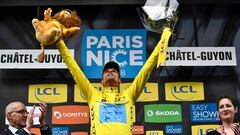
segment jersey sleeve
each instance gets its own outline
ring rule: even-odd
[[[148,78],[149,78],[152,71],[155,66],[156,66],[160,49],[162,45],[162,40],[165,40],[162,38],[169,38],[171,34],[171,30],[167,28],[163,33],[161,39],[158,43],[157,45],[149,57],[146,62],[143,66],[134,80],[132,84],[128,89],[128,93],[129,97],[133,99],[134,103],[136,101],[141,94],[145,85],[146,85]]]
[[[80,90],[87,101],[89,101],[91,98],[94,88],[84,74],[78,65],[74,58],[71,54],[67,47],[66,46],[63,40],[62,40],[57,43],[57,45],[58,49],[63,59],[69,70],[77,85]]]

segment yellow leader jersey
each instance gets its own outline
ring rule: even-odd
[[[100,91],[94,88],[84,74],[68,50],[63,40],[58,42],[58,47],[59,51],[70,71],[79,88],[82,92],[84,96],[88,103],[90,111],[91,127],[91,135],[132,135],[132,131],[134,111],[133,110],[134,104],[140,95],[150,75],[152,70],[155,66],[157,62],[159,52],[161,43],[158,44],[134,80],[131,86],[127,89],[118,91],[118,88],[113,88],[109,87],[104,89]]]

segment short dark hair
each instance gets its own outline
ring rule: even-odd
[[[237,104],[236,100],[229,96],[220,96],[217,101],[217,109],[219,109],[219,104],[220,100],[225,99],[229,99],[233,105],[236,110]]]
[[[107,69],[108,69],[112,68],[116,70],[118,73],[120,77],[120,68],[117,62],[111,61],[110,61],[106,63],[103,69],[102,75]]]

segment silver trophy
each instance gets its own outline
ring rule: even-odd
[[[172,44],[175,40],[176,39],[173,33],[174,28],[177,23],[179,17],[179,13],[177,9],[179,5],[179,3],[175,0],[147,0],[144,6],[137,8],[137,11],[140,17],[142,23],[145,28],[146,29],[150,31],[159,33],[162,35],[160,41],[157,43],[160,44],[160,48],[158,58],[157,66],[158,68],[161,64],[165,64],[167,48],[168,46],[168,42],[172,42],[169,44]]]
[[[162,33],[164,28],[167,27],[173,30],[178,20],[179,16],[179,12],[177,9],[179,5],[179,3],[175,0],[147,0],[144,6],[137,8],[137,11],[139,15],[143,25],[147,30],[159,33]]]

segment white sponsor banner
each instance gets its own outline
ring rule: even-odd
[[[37,58],[41,51],[40,49],[25,49],[19,50],[1,49],[0,52],[0,69],[46,69],[50,68],[61,69],[67,68],[62,58],[57,49],[45,49],[45,58],[43,63],[40,63],[36,61]],[[73,49],[69,49],[70,53],[74,56],[74,51]]]
[[[164,66],[236,66],[237,64],[235,47],[168,47],[166,62]]]
[[[40,109],[38,108],[41,108],[36,106],[34,111],[33,118],[33,125],[39,125],[40,124],[39,119],[39,117],[41,113]],[[27,112],[31,112],[29,111],[34,107],[32,106],[26,106]],[[9,125],[9,122],[5,116],[5,124],[8,125]]]

